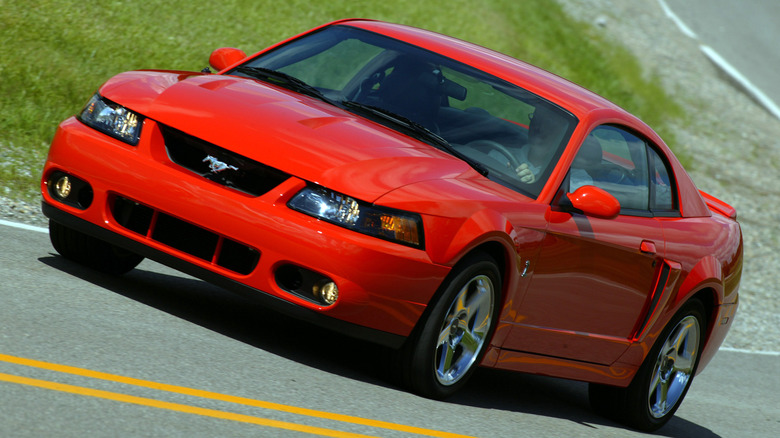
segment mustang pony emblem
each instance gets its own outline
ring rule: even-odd
[[[220,161],[215,157],[209,155],[203,159],[202,162],[209,162],[209,169],[214,173],[219,173],[223,171],[228,169],[235,170],[240,170],[236,167]]]

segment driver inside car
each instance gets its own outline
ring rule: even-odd
[[[594,185],[594,180],[592,174],[602,162],[602,149],[598,140],[594,136],[590,135],[585,139],[572,164],[569,179],[569,192],[573,192],[578,188],[585,185]]]
[[[527,144],[518,151],[517,158],[521,164],[514,169],[521,182],[528,184],[534,183],[542,171],[546,168],[565,134],[568,123],[563,116],[541,104],[529,117],[530,118]]]

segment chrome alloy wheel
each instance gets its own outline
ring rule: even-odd
[[[674,408],[684,393],[689,381],[692,377],[695,367],[699,350],[699,344],[701,329],[698,319],[690,314],[681,320],[671,332],[659,351],[650,382],[648,396],[648,405],[651,417],[662,418]]]
[[[459,381],[472,366],[481,353],[483,345],[487,340],[488,334],[493,323],[491,314],[494,304],[494,284],[487,275],[477,275],[467,282],[457,294],[443,320],[436,345],[435,360],[436,377],[439,383],[446,386],[452,385]]]

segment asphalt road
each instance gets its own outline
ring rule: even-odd
[[[780,118],[780,82],[776,73],[780,67],[780,51],[777,46],[780,39],[780,2],[773,0],[663,0],[676,17],[692,32],[701,44],[709,47],[735,69],[740,81],[747,80],[748,93],[758,93],[757,100]],[[763,101],[765,97],[769,102]]]
[[[0,225],[0,437],[111,437],[344,436],[348,433],[385,437],[444,436],[632,437],[643,436],[597,416],[588,408],[586,384],[482,369],[463,392],[445,402],[430,401],[404,392],[387,379],[386,350],[276,315],[242,298],[149,261],[122,278],[93,272],[55,255],[45,232]],[[780,430],[780,355],[720,351],[708,369],[697,378],[677,416],[657,435],[671,437],[768,437]]]

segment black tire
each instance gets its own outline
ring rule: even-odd
[[[66,258],[102,272],[119,275],[126,273],[133,269],[143,260],[141,256],[65,226],[50,219],[49,224],[49,234],[52,245],[59,254]]]
[[[479,253],[466,259],[457,265],[445,281],[421,321],[400,352],[400,370],[404,385],[413,392],[428,398],[443,399],[453,394],[464,385],[479,365],[497,325],[501,284],[501,276],[495,260],[485,254]]]
[[[659,337],[629,386],[625,388],[619,388],[596,384],[589,384],[589,394],[592,407],[600,414],[639,430],[649,432],[657,430],[671,419],[681,404],[695,376],[704,342],[704,334],[707,324],[704,305],[698,300],[694,298],[681,308],[670,321]]]

